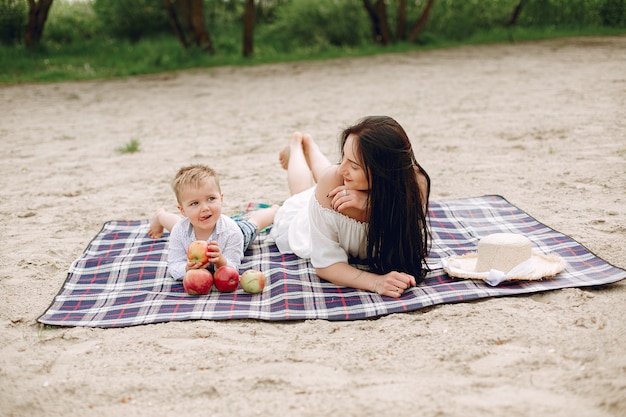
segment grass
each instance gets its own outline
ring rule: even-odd
[[[384,47],[372,44],[356,48],[327,47],[323,48],[303,48],[289,52],[281,52],[262,44],[257,44],[254,57],[244,59],[239,52],[222,53],[218,47],[218,53],[211,55],[197,49],[185,50],[173,36],[162,36],[143,40],[136,43],[109,39],[74,42],[69,44],[44,43],[33,51],[20,46],[0,46],[0,84],[45,83],[74,80],[84,80],[107,79],[182,70],[193,68],[203,68],[229,65],[241,66],[271,63],[327,59],[445,48],[455,46],[527,41],[576,36],[602,36],[626,34],[626,28],[591,27],[570,29],[540,28],[536,29],[516,28],[511,30],[499,29],[479,33],[461,41],[452,41],[444,39],[431,39],[420,44],[399,43]]]
[[[124,154],[135,153],[140,151],[140,142],[139,140],[132,138],[128,143],[123,146],[116,149],[119,153]]]

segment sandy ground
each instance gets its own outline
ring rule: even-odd
[[[0,260],[0,416],[327,416],[423,415],[428,416],[626,416],[626,282],[595,289],[573,289],[437,307],[365,321],[343,322],[314,321],[279,323],[253,321],[179,322],[119,329],[49,328],[36,323],[63,284],[69,266],[107,220],[148,218],[156,207],[176,208],[169,182],[178,167],[193,162],[207,163],[220,171],[227,213],[243,208],[248,201],[280,202],[288,196],[284,173],[276,156],[295,129],[312,133],[324,151],[336,158],[339,130],[366,114],[387,114],[397,119],[409,132],[421,163],[433,178],[433,200],[499,194],[548,225],[571,236],[612,264],[626,268],[626,37],[555,40],[532,43],[472,47],[310,63],[296,63],[245,68],[220,68],[102,82],[78,82],[0,87],[0,203],[2,245]],[[133,139],[141,141],[141,152],[121,155],[116,149]]]

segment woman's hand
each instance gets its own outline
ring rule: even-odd
[[[393,271],[383,275],[379,275],[372,272],[359,269],[345,262],[338,262],[328,267],[322,268],[315,268],[316,272],[319,277],[338,285],[370,291],[383,295],[396,298],[401,296],[404,291],[412,286],[416,286],[416,280],[412,275],[405,273]]]
[[[379,294],[396,298],[401,296],[406,289],[416,285],[416,280],[412,275],[405,273],[393,271],[378,277],[375,284],[374,291]]]
[[[338,186],[331,191],[328,196],[331,200],[331,205],[334,210],[343,213],[347,210],[351,209],[355,209],[363,213],[367,210],[368,191],[351,190],[347,190],[345,186]]]

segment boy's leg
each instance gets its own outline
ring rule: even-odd
[[[256,224],[252,223],[252,222],[245,218],[241,218],[236,220],[236,222],[241,231],[243,235],[243,252],[245,253],[250,245],[256,238],[259,230]]]
[[[278,205],[273,205],[270,207],[257,210],[251,213],[248,217],[239,219],[238,218],[237,223],[243,234],[244,242],[244,253],[257,236],[258,232],[269,226],[273,223],[274,217],[279,207]]]
[[[252,223],[257,226],[258,230],[260,231],[273,224],[275,215],[279,207],[278,205],[273,205],[270,207],[261,209],[251,212],[247,219]]]
[[[167,212],[162,208],[159,208],[154,214],[151,219],[148,234],[151,238],[155,239],[160,238],[163,234],[164,229],[171,231],[174,226],[181,218],[178,214]]]

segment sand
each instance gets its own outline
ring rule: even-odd
[[[221,175],[227,213],[239,210],[249,201],[280,202],[288,196],[284,173],[276,157],[294,130],[310,132],[329,156],[336,159],[339,130],[366,114],[387,114],[397,119],[409,133],[419,160],[433,179],[433,200],[498,194],[556,230],[568,234],[608,262],[626,268],[626,37],[605,37],[470,47],[318,62],[206,69],[114,80],[0,87],[0,199],[2,246],[0,260],[0,416],[329,416],[423,415],[428,416],[626,416],[626,282],[590,289],[571,289],[441,306],[372,320],[347,322],[312,321],[277,323],[247,320],[177,322],[118,329],[42,327],[36,322],[64,283],[68,268],[107,220],[148,218],[157,207],[175,210],[175,200],[168,183],[179,166],[194,162],[210,163]],[[140,140],[140,152],[125,155],[116,151],[134,139]]]

